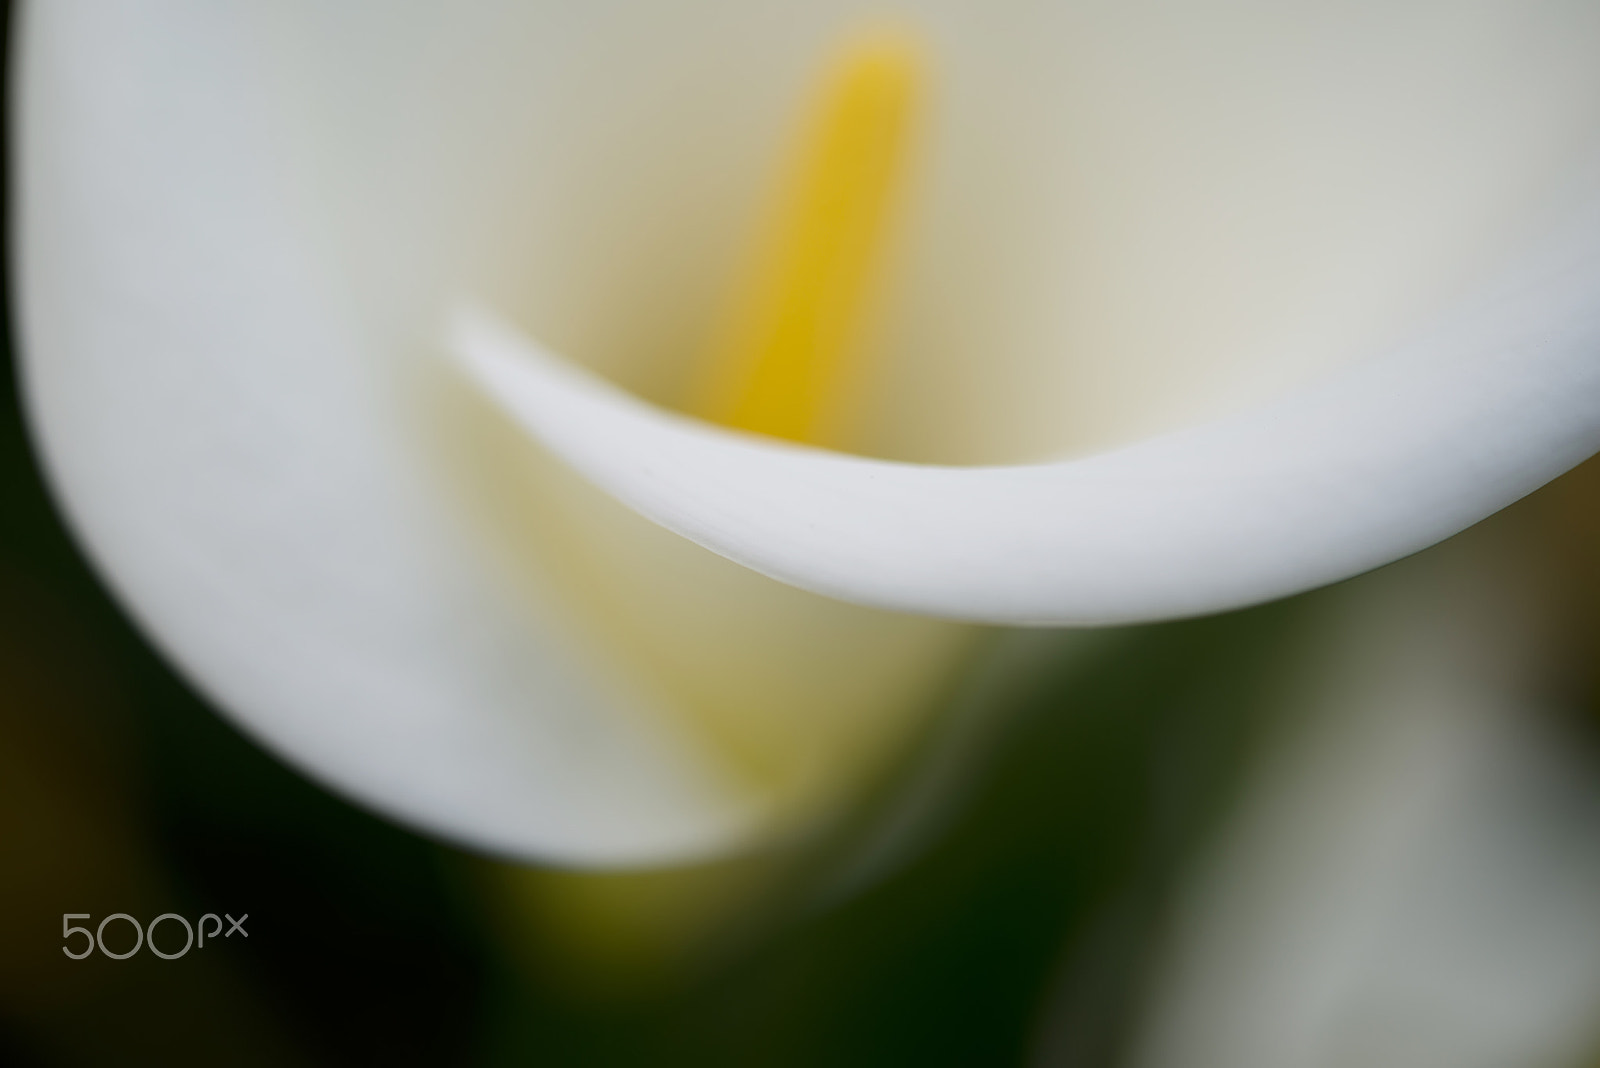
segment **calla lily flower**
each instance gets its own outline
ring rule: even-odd
[[[679,388],[791,92],[852,6],[414,4],[229,6],[144,0],[28,6],[22,17],[17,196],[21,328],[28,403],[53,482],[96,561],[156,642],[256,736],[322,780],[412,823],[500,852],[582,864],[640,863],[709,853],[824,811],[912,730],[971,634],[938,618],[1036,624],[1134,621],[1206,612],[1308,589],[1415,551],[1482,518],[1600,448],[1600,232],[1584,167],[1598,142],[1600,14],[1565,4],[1434,3],[1288,11],[1247,0],[1156,12],[932,3],[905,12],[937,45],[943,99],[909,209],[900,270],[842,452],[771,442],[666,411]]]

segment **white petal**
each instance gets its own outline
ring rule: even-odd
[[[1192,615],[1263,601],[1340,579],[1422,549],[1502,508],[1600,449],[1600,225],[1592,214],[1566,223],[1558,239],[1481,297],[1455,309],[1416,340],[1236,417],[1085,458],[1033,465],[967,468],[891,463],[755,439],[656,409],[544,353],[483,312],[458,313],[451,331],[453,347],[483,386],[537,438],[622,502],[700,544],[785,583],[863,604],[962,619],[1021,624],[1109,623]]]
[[[587,360],[659,396],[675,373],[644,340],[688,337],[714,270],[675,271],[684,244],[729,245],[739,226],[725,205],[755,180],[766,143],[724,135],[766,131],[842,15],[822,3],[782,14],[738,3],[694,5],[732,36],[718,36],[674,6],[377,3],[261,5],[252,15],[197,2],[157,0],[108,8],[66,1],[25,11],[19,171],[20,305],[30,406],[52,473],[76,524],[141,620],[199,682],[274,746],[364,799],[491,848],[576,860],[635,860],[717,847],[757,818],[743,784],[730,783],[694,723],[641,686],[636,664],[580,637],[561,604],[567,573],[495,553],[565,506],[531,493],[519,505],[526,524],[480,508],[430,407],[453,384],[438,379],[417,324],[434,329],[442,280],[466,277]],[[770,593],[662,537],[654,540],[597,509],[573,525],[621,565],[603,577],[623,588],[637,576],[653,584],[624,606],[671,666],[714,681],[720,703],[767,688],[795,698],[774,713],[781,743],[808,695],[842,692],[849,700],[820,702],[831,725],[803,741],[801,763],[833,765],[853,722],[869,734],[905,716],[950,637]],[[956,5],[929,17],[946,42],[985,41],[964,85],[1030,108],[1021,141],[1058,105],[1026,77],[1004,84],[1015,40],[1053,40],[1052,21],[1020,23]],[[749,612],[752,647],[698,641],[728,634],[729,604]],[[1173,65],[1154,52],[1116,74],[1137,83]],[[1469,116],[1507,94],[1448,95]],[[1408,48],[1397,62],[1367,55],[1392,77],[1413,77]],[[1234,70],[1235,58],[1203,45],[1201,68]],[[986,108],[967,103],[966,129],[993,132]],[[1067,69],[1053,50],[1033,54],[1033,72]],[[606,191],[577,212],[572,192],[600,186]],[[1546,131],[1530,138],[1530,157],[1561,141]],[[946,157],[989,159],[953,138]],[[742,670],[705,671],[720,649]],[[1252,54],[1276,64],[1277,42],[1263,39]],[[940,181],[956,191],[975,176],[955,170]],[[695,115],[687,136],[661,115]],[[599,116],[569,106],[607,96]],[[785,642],[813,654],[780,664]],[[1321,80],[1307,77],[1299,99],[1318,98]],[[1247,2],[1233,23],[1260,26]],[[1268,98],[1248,86],[1225,100]],[[775,65],[794,77],[761,81]]]
[[[1600,796],[1594,763],[1540,702],[1539,647],[1521,611],[1478,577],[1409,565],[1350,588],[1301,714],[1261,768],[1205,873],[1175,910],[1173,951],[1158,979],[1136,1064],[1140,1068],[1307,1068],[1356,1064],[1377,1068],[1519,1068],[1590,1063],[1600,1029]]]
[[[284,4],[220,11],[205,3],[156,0],[107,12],[87,3],[28,11],[20,121],[21,304],[27,397],[52,477],[97,562],[148,631],[191,677],[256,735],[330,784],[427,828],[508,854],[592,865],[684,858],[791,827],[841,803],[916,724],[960,657],[964,629],[853,608],[770,582],[640,520],[539,454],[450,369],[434,342],[445,283],[487,228],[484,185],[506,181],[507,131],[526,118],[544,136],[587,127],[589,59],[635,48],[651,19],[621,20],[600,5],[561,13],[496,3],[471,10],[385,3],[368,9]],[[592,270],[604,248],[570,260]]]
[[[95,559],[149,633],[254,734],[323,780],[423,826],[497,851],[598,864],[678,855],[721,847],[759,815],[704,754],[567,631],[548,600],[514,589],[470,523],[454,517],[406,392],[408,364],[338,296],[323,236],[310,224],[274,130],[270,82],[261,69],[257,26],[238,9],[184,2],[117,5],[69,3],[31,5],[24,13],[19,137],[20,313],[28,400],[51,474]]]

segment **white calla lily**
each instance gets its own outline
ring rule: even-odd
[[[299,185],[317,161],[283,128],[279,84],[294,67],[260,46],[274,22],[265,12],[155,2],[111,10],[96,4],[41,5],[25,12],[20,128],[21,313],[28,400],[51,475],[95,559],[159,645],[251,732],[325,782],[421,826],[501,853],[593,865],[673,860],[712,853],[834,805],[942,685],[962,632],[947,625],[870,613],[779,587],[675,539],[499,449],[495,415],[430,367],[445,362],[396,326],[437,245],[387,277],[384,256],[358,245],[332,250]],[[369,262],[348,288],[332,275],[341,252]]]
[[[18,108],[19,311],[28,402],[53,481],[98,563],[159,644],[258,736],[326,781],[419,824],[498,851],[592,864],[703,854],[826,805],[894,745],[941,682],[964,630],[806,595],[726,562],[633,516],[560,468],[458,378],[438,340],[459,295],[473,294],[563,353],[657,401],[672,395],[739,226],[738,210],[776,140],[787,93],[853,5],[540,5],[89,3],[31,5],[22,14]],[[1589,241],[1517,308],[1496,304],[1449,322],[1439,341],[1211,428],[1154,434],[1254,405],[1405,330],[1572,193],[1593,133],[1595,14],[1566,4],[1370,4],[1335,15],[1235,0],[1210,13],[934,4],[910,13],[940,44],[951,91],[912,220],[905,281],[884,317],[881,374],[862,402],[863,451],[911,459],[986,462],[1155,439],[1073,465],[948,471],[764,445],[660,415],[564,367],[527,360],[503,329],[457,331],[457,346],[493,398],[600,486],[735,559],[834,596],[958,617],[1030,621],[1129,619],[1197,612],[1321,583],[1438,539],[1535,486],[1596,447]],[[641,449],[675,457],[663,483]]]

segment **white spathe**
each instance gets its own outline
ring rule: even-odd
[[[432,340],[429,285],[452,261],[427,220],[396,208],[391,222],[415,244],[406,259],[338,230],[320,211],[319,157],[285,105],[300,68],[269,51],[272,10],[159,1],[136,5],[48,4],[23,11],[18,130],[19,311],[27,402],[50,476],[95,561],[152,639],[249,732],[325,783],[435,833],[503,854],[587,865],[639,864],[703,856],[801,822],[843,799],[943,686],[964,642],[959,627],[865,611],[781,587],[674,538],[540,466],[498,416],[453,378]]]
[[[1269,600],[1342,579],[1425,548],[1492,514],[1600,450],[1600,220],[1582,217],[1541,261],[1459,309],[1417,340],[1240,415],[1084,458],[1037,464],[964,468],[889,462],[760,439],[664,411],[543,353],[479,310],[458,313],[452,345],[480,382],[540,440],[639,512],[741,564],[798,587],[880,608],[992,623],[1029,625],[1125,623],[1203,614]]]
[[[535,328],[533,342],[468,295],[447,333],[452,348],[481,385],[540,442],[637,512],[768,577],[858,604],[992,624],[1050,625],[1121,624],[1232,609],[1323,585],[1426,548],[1519,499],[1600,449],[1600,197],[1594,169],[1600,81],[1552,74],[1569,62],[1560,37],[1600,44],[1593,18],[1572,5],[1514,12],[1488,4],[1451,12],[1423,3],[1374,35],[1435,32],[1399,71],[1341,37],[1364,82],[1325,88],[1370,125],[1368,154],[1383,150],[1390,191],[1350,194],[1300,173],[1292,161],[1348,166],[1322,143],[1350,133],[1304,99],[1289,54],[1316,68],[1327,56],[1271,19],[1243,30],[1253,4],[1210,7],[1207,50],[1238,48],[1244,69],[1268,70],[1258,94],[1306,113],[1303,125],[1247,118],[1256,102],[1217,93],[1262,140],[1228,174],[1238,189],[1255,191],[1263,170],[1324,192],[1323,205],[1240,204],[1238,190],[1151,194],[1144,208],[1168,222],[1164,261],[1186,263],[1191,293],[1162,288],[1162,256],[1141,265],[1149,288],[1118,334],[1046,332],[1060,349],[1028,369],[1033,386],[998,399],[991,383],[965,390],[966,418],[1007,424],[989,436],[1038,453],[1052,437],[1063,460],[969,467],[893,461],[764,441],[683,417],[567,364]],[[1244,301],[1216,278],[1246,274],[1262,296],[1259,319],[1278,316],[1277,285],[1321,256],[1331,257],[1322,286],[1332,305],[1303,304],[1301,331],[1267,332],[1277,350],[1241,357],[1263,338],[1211,324],[1194,304]],[[1571,185],[1549,197],[1506,159],[1563,153],[1516,139],[1528,125],[1565,129]],[[1441,201],[1473,204],[1483,228],[1510,233],[1487,269],[1461,272],[1471,242],[1432,215]],[[1138,301],[1138,284],[1106,294],[1106,281],[1056,263],[1057,304],[1094,319],[1094,303]],[[1390,292],[1350,303],[1343,230],[1373,228],[1375,218],[1390,230],[1368,237],[1366,278],[1380,277]],[[1010,335],[996,330],[993,344],[968,338],[965,365],[1014,375]],[[1114,276],[1146,237],[1135,226],[1101,243],[1081,237]],[[861,440],[887,456],[936,452],[916,435],[865,432]],[[1392,144],[1398,128],[1371,110],[1373,74],[1422,147]],[[1494,17],[1526,47],[1489,58],[1471,43]],[[1169,190],[1217,181],[1209,166],[1175,151],[1186,172],[1161,174]],[[1201,110],[1196,137],[1236,153],[1238,130]],[[1283,225],[1277,258],[1254,249],[1256,215]],[[1115,218],[1134,201],[1103,176],[1096,207]],[[886,374],[906,398],[939,391],[898,364]],[[877,419],[904,426],[919,401],[879,400]],[[1409,318],[1376,313],[1398,290],[1416,296]],[[1447,297],[1413,277],[1421,265],[1454,282]],[[1283,48],[1275,67],[1247,42],[1253,33]],[[1302,11],[1281,21],[1328,30],[1321,17]],[[1461,182],[1482,182],[1486,167],[1500,176],[1464,198]],[[1174,75],[1165,90],[1214,91]],[[1098,426],[1099,440],[1073,435],[1073,423]],[[1145,387],[1146,407],[1127,397],[1129,382]],[[1170,64],[1194,76],[1194,53]],[[1475,58],[1479,77],[1450,77]],[[1391,275],[1396,257],[1411,264],[1413,275]],[[1081,173],[1121,172],[1094,160]],[[1132,47],[1129,66],[1154,74]],[[985,291],[984,269],[973,267],[974,290]],[[1029,419],[1044,404],[1062,417]],[[1076,365],[1102,370],[1061,377]]]
[[[97,563],[156,642],[253,733],[326,782],[422,826],[491,849],[576,863],[627,863],[703,854],[828,803],[916,720],[963,640],[960,628],[845,606],[777,584],[660,531],[562,471],[460,382],[438,340],[457,294],[477,294],[550,346],[653,399],[670,399],[699,340],[765,163],[782,143],[792,95],[855,4],[421,2],[210,4],[201,0],[61,1],[22,10],[16,107],[18,307],[26,398],[52,481]],[[862,449],[881,455],[957,462],[1095,449],[1248,406],[1316,368],[1340,365],[1447,295],[1576,182],[1572,159],[1594,108],[1594,13],[1582,5],[1485,2],[1296,8],[1237,0],[1112,14],[1104,5],[929,5],[912,13],[934,38],[948,92],[908,230],[903,285],[884,314],[880,385],[863,400]],[[1525,399],[1488,483],[1528,487],[1584,448],[1576,365],[1540,355],[1512,391]],[[1106,572],[1106,595],[1083,616],[1137,616],[1119,581],[1165,611],[1199,610],[1212,581],[1198,552],[1169,594],[1150,593],[1155,577]],[[1249,597],[1331,577],[1290,553]],[[828,548],[799,525],[777,534],[771,552],[803,556],[795,581]],[[654,426],[655,416],[579,386],[615,425]],[[549,396],[564,371],[514,392]],[[1018,618],[967,601],[953,614]],[[714,455],[729,442],[690,431]]]

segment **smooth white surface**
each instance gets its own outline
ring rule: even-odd
[[[1030,625],[1120,623],[1199,614],[1255,603],[1338,580],[1425,548],[1502,508],[1600,449],[1600,223],[1585,215],[1492,289],[1449,311],[1412,341],[1243,414],[1093,456],[1047,464],[967,468],[891,463],[757,439],[655,408],[539,349],[482,309],[459,312],[450,331],[453,348],[486,389],[534,436],[637,511],[709,548],[783,582],[862,604],[967,620]]]
[[[351,797],[439,834],[512,856],[579,865],[639,865],[705,856],[807,825],[842,806],[917,724],[965,653],[965,628],[858,608],[769,581],[641,520],[537,451],[458,372],[436,341],[446,299],[466,276],[521,290],[517,272],[494,269],[523,246],[515,203],[572,216],[549,151],[600,131],[626,140],[639,85],[610,72],[657,76],[680,62],[655,48],[665,15],[624,3],[552,8],[502,2],[212,5],[188,0],[144,0],[114,7],[78,1],[26,9],[21,27],[17,135],[18,300],[26,400],[51,480],[96,563],[146,632],[218,705],[280,754]],[[589,339],[620,322],[649,334],[657,321],[601,303],[565,323]],[[553,246],[578,279],[615,259],[596,247]],[[607,157],[592,144],[572,156],[592,178]],[[636,350],[634,369],[654,373],[660,353]],[[544,180],[514,181],[531,154]],[[579,207],[615,208],[605,188]],[[565,307],[564,290],[529,289]]]
[[[299,205],[272,119],[254,23],[240,8],[179,1],[125,5],[69,2],[31,5],[22,13],[18,192],[19,306],[27,399],[52,478],[96,561],[148,633],[253,734],[326,783],[431,830],[495,851],[583,863],[638,862],[718,849],[743,832],[759,813],[724,781],[715,765],[570,633],[553,602],[520,595],[486,560],[486,546],[434,481],[433,462],[407,408],[392,345],[340,302],[323,240]]]
[[[250,731],[324,781],[384,810],[489,849],[576,863],[636,863],[719,850],[783,807],[823,804],[908,725],[952,664],[960,632],[800,595],[662,532],[562,473],[455,380],[436,339],[453,293],[481,293],[571,357],[655,398],[683,378],[796,92],[856,4],[766,5],[704,0],[672,4],[279,0],[222,7],[199,0],[55,1],[21,11],[16,109],[16,297],[27,402],[52,481],[99,567],[152,638]],[[919,458],[1008,457],[1042,444],[1119,441],[1214,408],[1208,390],[1253,392],[1330,361],[1448,283],[1449,265],[1476,261],[1562,171],[1594,74],[1584,9],[1516,0],[1381,2],[1289,11],[1265,0],[1171,7],[1153,35],[1146,10],[1020,3],[917,5],[948,77],[929,163],[904,299],[886,310],[886,370],[864,448]],[[1279,338],[1318,340],[1284,364]],[[1114,357],[1080,364],[1058,358],[1081,349]],[[1130,579],[1107,572],[1102,585],[1121,598]]]

